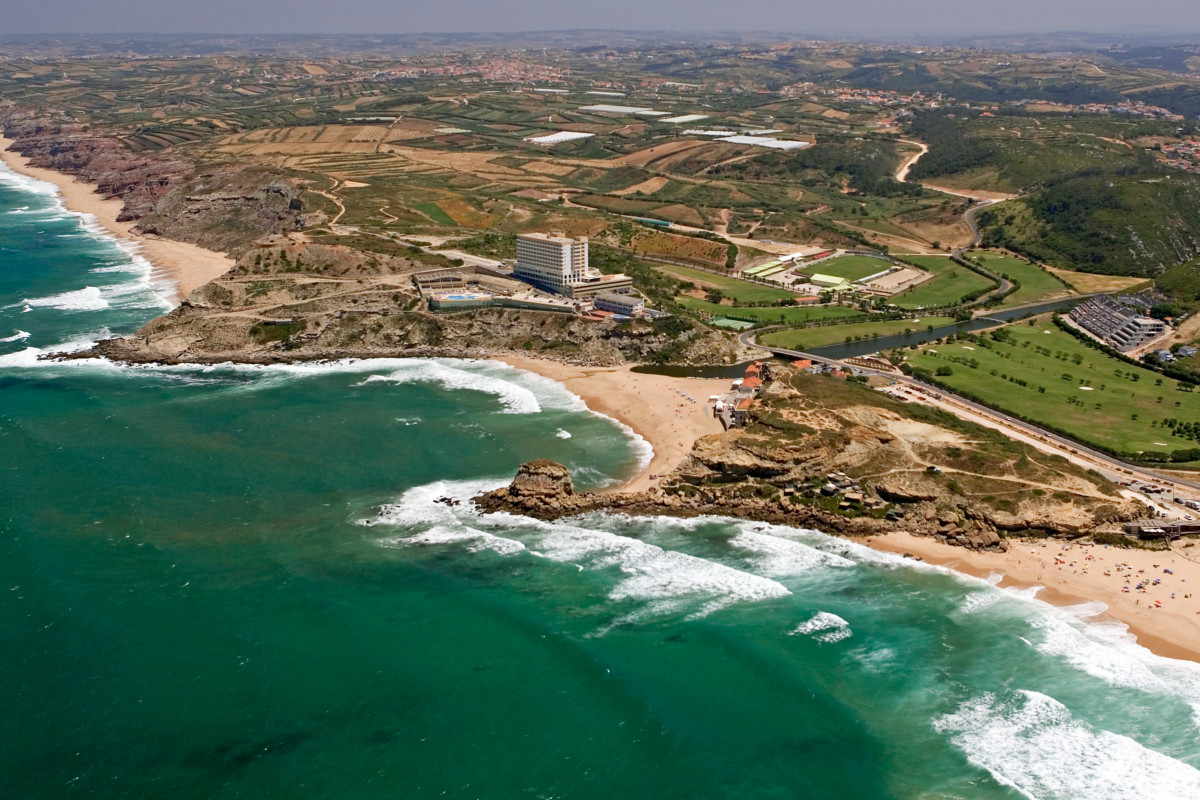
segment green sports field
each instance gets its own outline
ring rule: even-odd
[[[796,297],[794,293],[726,276],[681,266],[655,266],[665,274],[682,280],[693,282],[700,286],[712,286],[720,289],[724,296],[735,302],[768,302]]]
[[[925,282],[893,298],[890,302],[899,307],[908,309],[945,307],[958,304],[963,297],[978,291],[985,291],[997,284],[955,262],[948,257],[930,256],[905,256],[904,259],[936,275],[934,279]]]
[[[861,316],[861,312],[840,306],[795,307],[742,307],[716,304],[686,296],[676,297],[677,303],[692,310],[707,312],[717,316],[723,315],[772,323],[799,324],[817,320]]]
[[[912,331],[923,330],[930,326],[935,327],[952,324],[954,320],[948,317],[923,317],[918,320],[909,319],[843,324],[774,332],[760,337],[762,343],[793,350],[804,350],[843,343],[850,339],[873,338],[903,333],[906,329]]]
[[[1200,446],[1195,442],[1178,437],[1162,425],[1164,417],[1200,423],[1200,393],[1178,390],[1179,383],[1147,369],[1133,366],[1091,348],[1042,317],[1033,328],[1024,322],[1007,327],[1012,343],[993,342],[986,333],[987,348],[966,341],[928,347],[910,355],[910,364],[932,370],[949,367],[953,374],[937,378],[948,386],[985,399],[996,407],[1060,429],[1081,440],[1124,452],[1174,450]]]
[[[868,256],[848,255],[840,256],[817,263],[803,270],[808,274],[817,273],[842,278],[849,281],[855,281],[874,274],[888,270],[892,266],[890,261]]]

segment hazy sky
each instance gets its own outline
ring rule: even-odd
[[[1200,31],[1200,0],[898,0],[595,0],[190,0],[6,0],[0,19],[0,33],[392,33],[505,31],[583,28],[696,31],[701,30],[753,30],[871,36],[892,33],[996,33],[1061,31],[1140,32]]]

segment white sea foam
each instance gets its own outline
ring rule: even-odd
[[[124,273],[141,274],[145,271],[141,264],[135,262],[94,268],[88,271],[94,274]]]
[[[82,289],[66,292],[41,298],[28,298],[23,301],[25,305],[34,308],[48,308],[66,311],[97,311],[109,308],[109,304],[98,287],[88,286]]]
[[[462,500],[505,484],[505,480],[466,482],[440,482],[408,490],[396,503],[382,507],[374,518],[358,521],[367,526],[396,526],[406,529],[404,536],[382,540],[386,546],[461,544],[470,550],[489,549],[508,556],[525,550],[535,557],[576,566],[580,571],[616,570],[619,576],[607,595],[615,603],[634,603],[638,607],[619,616],[612,625],[631,623],[680,612],[692,620],[737,603],[752,602],[788,596],[791,591],[773,580],[698,557],[592,527],[560,521],[545,522],[503,513],[479,515],[465,503],[458,506],[435,502],[441,496]]]
[[[565,430],[561,428],[556,431],[556,436],[561,439],[568,439],[572,438],[572,434]]]
[[[409,536],[381,540],[385,546],[398,547],[430,546],[452,544],[462,544],[469,552],[477,552],[485,550],[493,551],[501,555],[514,555],[527,549],[522,542],[465,526],[459,525],[446,526],[436,525],[431,528]]]
[[[760,601],[788,596],[791,592],[778,582],[715,562],[605,531],[558,522],[541,525],[542,534],[527,545],[533,553],[555,561],[572,563],[588,571],[615,568],[627,575],[612,588],[608,596],[614,601],[635,600],[646,604],[642,610],[621,618],[618,623],[671,613],[700,604],[700,608],[688,614],[689,619],[699,618],[736,603]]]
[[[43,354],[43,350],[36,347],[27,347],[22,350],[8,354],[0,355],[0,369],[7,368],[29,368],[38,366],[38,357]]]
[[[410,383],[424,383],[435,384],[450,390],[472,390],[492,395],[498,398],[506,413],[517,414],[535,414],[542,411],[538,396],[532,391],[512,381],[461,368],[437,361],[423,359],[402,364],[385,374],[368,376],[362,383],[366,384],[384,382],[401,384]]]
[[[435,501],[443,497],[456,499],[462,502],[480,494],[506,485],[507,481],[503,479],[482,479],[471,481],[439,481],[409,489],[394,503],[384,505],[379,508],[375,517],[358,520],[358,524],[366,526],[384,525],[413,528],[423,525],[453,525],[459,518],[452,507]]]
[[[1194,800],[1200,796],[1200,772],[1187,764],[1147,748],[1132,739],[1104,730],[1097,730],[1073,718],[1066,707],[1051,697],[1033,691],[1019,691],[1014,699],[1004,702],[989,693],[970,701],[934,722],[935,730],[949,735],[954,745],[964,753],[970,762],[991,774],[996,781],[1031,798],[1055,798],[1063,800],[1130,797],[1148,795],[1158,800]]]
[[[897,654],[893,649],[886,647],[872,647],[864,646],[850,651],[849,655],[861,664],[866,670],[877,673],[881,673],[889,670],[897,664]]]
[[[968,614],[972,614],[994,606],[1002,599],[1003,595],[996,591],[981,591],[968,593],[963,599],[959,609],[963,613]]]
[[[1033,627],[1041,631],[1041,639],[1035,646],[1040,653],[1062,659],[1076,668],[1111,685],[1158,692],[1167,690],[1165,683],[1153,673],[1145,663],[1115,646],[1128,634],[1125,625],[1109,625],[1093,624],[1084,630],[1073,624],[1060,613],[1035,616],[1030,622]]]
[[[780,578],[804,574],[820,567],[849,567],[855,565],[852,560],[836,554],[822,551],[790,537],[800,535],[800,531],[779,526],[755,524],[742,522],[742,530],[729,542],[733,547],[749,552],[751,560],[761,572],[775,578]]]
[[[0,338],[0,343],[10,343],[24,340],[30,337],[32,333],[18,329],[13,335],[4,338]]]
[[[57,186],[51,183],[35,179],[16,172],[0,161],[0,185],[21,191],[46,197],[56,197],[60,194]],[[22,210],[28,210],[28,205]]]
[[[834,613],[821,611],[792,631],[789,635],[810,635],[814,640],[824,643],[832,643],[841,641],[852,636],[852,631],[847,621]]]

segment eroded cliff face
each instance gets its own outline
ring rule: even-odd
[[[1032,533],[1072,537],[1119,530],[1119,522],[1142,515],[1142,505],[1126,499],[1105,479],[980,427],[925,409],[904,406],[868,389],[785,369],[768,389],[749,427],[699,439],[688,458],[653,491],[638,493],[551,492],[545,483],[537,493],[525,491],[525,468],[512,485],[475,499],[482,511],[508,510],[546,519],[599,510],[677,515],[720,514],[856,535],[902,530],[977,549],[1004,549],[1006,533]],[[538,474],[552,471],[543,463],[537,467]]]
[[[29,158],[32,166],[60,171],[95,185],[101,196],[123,200],[120,221],[134,222],[139,232],[193,243],[212,250],[239,256],[264,236],[296,230],[323,221],[323,217],[306,214],[300,187],[285,172],[269,167],[230,163],[201,165],[177,154],[142,154],[132,152],[116,137],[93,134],[86,125],[24,116],[12,108],[0,110],[0,124],[6,136],[16,141],[11,148]]]

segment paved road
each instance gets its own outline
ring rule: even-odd
[[[1011,428],[1050,443],[1069,452],[1082,455],[1107,467],[1112,473],[1125,479],[1134,478],[1150,483],[1172,485],[1200,491],[1200,483],[1162,475],[1153,471],[1118,459],[1070,439],[1021,420],[1014,418],[965,398],[907,375],[847,365],[848,369],[860,374],[880,376],[935,393],[1005,427]],[[755,341],[753,332],[745,332],[739,335],[739,342],[745,346],[769,351],[773,354],[793,359],[806,359],[829,363],[831,359],[807,353],[763,346]]]

